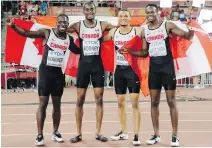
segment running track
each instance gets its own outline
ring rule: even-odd
[[[75,117],[74,113],[76,96],[76,88],[66,88],[62,100],[62,117],[60,127],[60,131],[63,135],[65,142],[60,144],[51,141],[52,123],[51,113],[52,111],[52,107],[51,100],[47,110],[47,116],[44,128],[44,140],[46,147],[132,147],[133,133],[133,125],[132,110],[130,102],[127,100],[127,115],[128,119],[127,121],[129,136],[129,140],[121,141],[110,141],[106,143],[102,143],[94,139],[95,125],[95,107],[93,91],[92,89],[88,89],[86,100],[86,104],[84,106],[83,131],[83,141],[76,144],[70,144],[69,139],[74,136],[76,132]],[[179,114],[179,135],[181,147],[212,147],[212,141],[211,143],[212,133],[212,98],[211,87],[205,89],[197,90],[185,88],[179,88],[179,92],[177,94]],[[2,147],[35,147],[34,143],[37,134],[35,114],[38,106],[37,92],[4,93],[2,89],[2,132],[1,139]],[[118,118],[116,96],[113,89],[105,89],[104,102],[104,115],[102,129],[102,133],[108,137],[115,133],[120,131],[120,126]],[[140,97],[141,119],[140,139],[142,143],[141,147],[149,147],[144,143],[153,133],[152,124],[150,116],[150,107],[149,98]],[[160,127],[161,143],[155,145],[150,147],[169,147],[171,136],[171,125],[168,106],[165,101],[161,101],[160,108]],[[163,92],[161,99],[164,100],[165,97]],[[202,101],[198,99],[202,97]]]

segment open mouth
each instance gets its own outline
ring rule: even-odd
[[[93,14],[89,14],[88,17],[89,18],[93,18],[95,16]]]
[[[61,27],[60,29],[61,31],[65,31],[67,29],[65,27]]]
[[[154,20],[154,17],[152,16],[148,16],[148,18],[146,19],[150,20]]]
[[[121,24],[127,24],[127,21],[125,20],[120,21]]]

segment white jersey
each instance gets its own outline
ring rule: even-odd
[[[80,31],[79,36],[82,41],[81,44],[82,49],[84,57],[85,56],[90,56],[99,55],[99,53],[101,45],[100,38],[102,38],[102,30],[100,21],[97,20],[96,22],[96,26],[94,27],[90,27],[92,28],[87,27],[84,23],[84,21],[81,21],[80,24]]]
[[[117,48],[119,49],[124,45],[130,41],[136,34],[136,32],[135,28],[132,28],[130,32],[126,34],[124,34],[120,33],[120,28],[118,28],[115,32],[113,38],[114,43]],[[117,59],[116,61],[117,65],[126,66],[130,65],[129,64],[128,62],[123,55],[118,52],[118,50],[116,50],[116,56],[117,54],[116,59]]]
[[[50,29],[50,34],[46,44],[47,52],[44,53],[44,56],[46,63],[47,66],[60,67],[62,67],[63,63],[63,61],[65,54],[66,50],[69,49],[70,43],[70,39],[68,34],[66,35],[66,39],[62,39],[58,38],[53,30],[54,29]]]
[[[166,29],[166,21],[163,21],[163,22],[160,27],[159,27],[156,29],[149,29],[147,24],[146,26],[145,24],[145,36],[146,40],[149,44],[149,53],[150,57],[155,57],[166,56],[167,54],[166,43],[165,39],[166,40],[168,36]]]

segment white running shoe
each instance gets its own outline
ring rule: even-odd
[[[141,144],[139,137],[136,133],[134,136],[133,145],[136,146],[140,146]]]
[[[153,135],[150,139],[146,141],[146,144],[151,145],[152,145],[157,143],[161,141],[159,140],[161,140],[159,136]]]
[[[111,139],[115,141],[120,140],[127,140],[128,138],[128,134],[127,133],[123,133],[122,131],[118,133],[113,136],[110,137]]]
[[[35,143],[36,146],[43,146],[44,144],[44,139],[43,135],[37,135],[37,137]]]
[[[170,144],[172,147],[178,147],[179,145],[179,140],[177,136],[172,136],[172,140]]]
[[[64,142],[64,139],[63,139],[61,134],[58,132],[54,133],[52,136],[52,140],[58,142]]]

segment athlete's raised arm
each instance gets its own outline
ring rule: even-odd
[[[23,36],[31,38],[45,38],[45,34],[48,33],[48,29],[40,29],[36,31],[30,31],[23,29],[19,27],[14,23],[14,18],[12,17],[10,17],[6,19],[7,24],[11,26],[12,29],[13,27],[14,31]]]
[[[189,40],[193,38],[194,34],[194,31],[189,29],[189,31],[187,32],[179,28],[178,26],[171,22],[167,22],[167,28],[168,32],[170,32],[176,35],[184,38]]]

